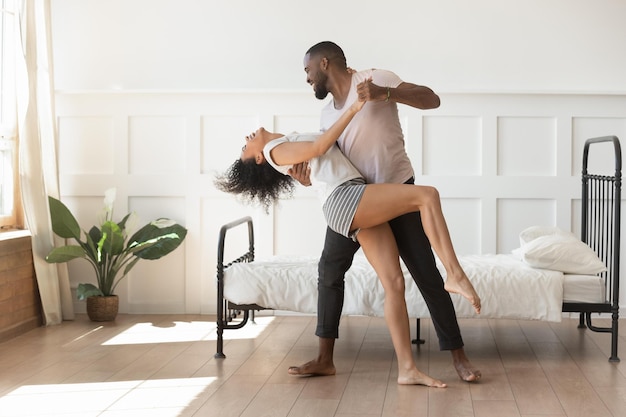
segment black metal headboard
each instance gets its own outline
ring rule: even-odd
[[[620,247],[621,213],[621,181],[622,159],[620,142],[615,135],[588,139],[585,143],[583,153],[582,182],[581,240],[591,247],[607,267],[606,271],[600,274],[604,278],[605,286],[604,303],[563,303],[563,312],[580,312],[580,320],[579,327],[586,327],[594,331],[611,333],[612,337],[610,361],[615,362],[619,361],[617,354],[619,305]],[[593,144],[612,142],[614,150],[615,169],[613,175],[599,175],[588,172],[589,151]],[[597,327],[592,324],[591,313],[610,313],[612,320],[610,327]]]
[[[618,138],[614,136],[607,136],[586,140],[583,155],[582,180],[582,198],[583,202],[582,211],[581,240],[588,244],[598,255],[607,267],[607,271],[603,273],[607,286],[606,301],[617,305],[619,301],[620,236],[621,210],[621,170],[622,166],[621,147]],[[588,169],[588,162],[590,146],[601,142],[613,142],[615,157],[615,170],[612,176],[589,174]]]

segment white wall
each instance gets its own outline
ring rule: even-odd
[[[619,0],[437,0],[389,0],[385,1],[355,0],[302,2],[293,0],[237,1],[196,0],[53,0],[56,88],[62,90],[158,89],[212,90],[249,89],[306,89],[301,57],[308,47],[321,40],[333,40],[344,48],[349,64],[355,68],[375,67],[392,69],[405,79],[426,84],[440,91],[550,91],[605,92],[626,91],[626,44],[626,2]]]
[[[547,224],[578,231],[580,154],[584,138],[609,134],[626,138],[626,25],[626,3],[618,0],[584,1],[559,0],[518,2],[489,0],[391,1],[320,1],[308,4],[285,0],[224,2],[200,0],[52,0],[53,33],[62,197],[77,212],[82,223],[92,222],[106,187],[118,186],[118,213],[135,210],[146,220],[159,216],[173,217],[191,230],[182,249],[162,260],[138,266],[120,290],[122,312],[215,312],[214,276],[217,234],[221,224],[247,213],[255,216],[259,257],[276,253],[320,253],[325,226],[314,194],[304,189],[268,215],[241,205],[212,188],[213,176],[236,158],[244,134],[261,125],[277,131],[317,129],[321,101],[315,100],[302,72],[302,56],[308,47],[320,40],[334,40],[344,48],[350,65],[356,68],[375,67],[392,69],[407,81],[429,85],[442,94],[442,108],[426,112],[400,108],[409,151],[419,181],[439,187],[452,236],[459,253],[507,252],[516,246],[519,230],[531,224]],[[70,267],[72,285],[82,281],[89,267],[74,262]]]

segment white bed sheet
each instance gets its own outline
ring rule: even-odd
[[[559,322],[561,318],[564,276],[561,272],[532,268],[511,255],[471,255],[458,258],[482,300],[481,318],[502,318],[538,320]],[[272,309],[314,314],[317,310],[317,257],[280,256],[245,264],[234,264],[225,271],[224,297],[235,304],[256,304]],[[354,315],[383,316],[384,294],[382,287],[375,273],[363,255],[359,251],[354,259],[353,265],[346,275],[346,287],[343,314]],[[410,317],[431,317],[422,297],[406,268],[402,265],[406,281],[407,306]],[[451,295],[458,317],[478,317],[467,300],[456,294]],[[438,264],[440,270],[445,280],[445,270]]]

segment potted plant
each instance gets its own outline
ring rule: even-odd
[[[110,189],[105,192],[104,206],[99,227],[93,225],[88,232],[82,231],[77,221],[68,208],[58,199],[48,197],[53,232],[61,238],[72,239],[77,243],[54,248],[46,257],[48,263],[62,263],[78,258],[86,259],[93,267],[96,274],[97,285],[80,283],[76,291],[78,299],[87,301],[87,313],[92,321],[105,321],[114,320],[118,312],[119,300],[114,291],[118,284],[141,259],[152,260],[158,259],[168,254],[177,248],[185,238],[187,230],[172,220],[161,218],[148,223],[133,233],[133,223],[136,223],[136,214],[128,213],[120,222],[113,221],[113,203],[115,199],[115,189]]]

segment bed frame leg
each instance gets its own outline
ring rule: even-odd
[[[587,327],[591,330],[595,332],[611,333],[611,355],[609,358],[609,362],[620,362],[617,351],[618,351],[618,323],[619,314],[617,310],[614,310],[612,314],[612,320],[611,327],[597,327],[592,324],[591,312],[585,312],[586,323]]]
[[[618,355],[618,313],[614,311],[612,315],[611,343],[611,355],[608,362],[620,362]]]
[[[225,354],[223,352],[223,339],[221,335],[218,335],[217,347],[217,351],[214,355],[214,358],[218,359],[222,359],[226,358]]]
[[[216,353],[214,354],[214,358],[219,359],[223,359],[226,357],[223,352],[223,339],[224,325],[225,315],[226,315],[224,302],[222,299],[218,299],[217,323],[217,342]],[[221,297],[221,294],[217,295]]]
[[[579,316],[579,321],[578,328],[586,328],[584,317],[584,313],[581,312]]]
[[[226,358],[225,354],[223,352],[223,331],[224,331],[222,323],[218,320],[217,329],[217,347],[215,355],[214,353],[214,358],[218,359],[222,359]]]
[[[420,318],[417,318],[416,321],[416,338],[411,341],[412,344],[418,345],[425,344],[425,340],[420,338],[420,331],[421,333],[420,324]]]

